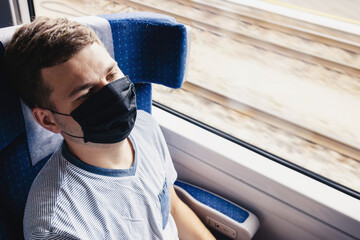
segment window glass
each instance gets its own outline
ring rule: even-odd
[[[55,16],[76,16],[135,11],[152,11],[174,16],[178,21],[192,26],[192,37],[190,57],[187,79],[182,88],[176,90],[154,85],[154,100],[171,108],[308,170],[342,185],[356,192],[360,192],[360,47],[360,19],[359,15],[360,7],[356,0],[339,1],[335,0],[319,1],[287,0],[227,0],[168,1],[164,0],[123,1],[107,0],[34,0],[36,15]]]

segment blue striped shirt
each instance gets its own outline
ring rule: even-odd
[[[172,186],[177,176],[163,136],[159,126],[152,116],[142,111],[138,111],[135,126],[129,137],[134,149],[135,156],[133,165],[128,169],[108,169],[96,167],[81,161],[69,153],[65,144],[57,151],[47,163],[36,178],[31,188],[27,201],[24,218],[24,231],[25,239],[174,239],[178,239],[176,225],[170,213],[170,201],[169,186]]]

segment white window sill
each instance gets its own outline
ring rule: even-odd
[[[333,188],[284,166],[186,121],[158,108],[153,107],[153,115],[161,126],[168,144],[176,168],[180,179],[191,182],[223,196],[253,212],[260,219],[260,230],[254,239],[259,239],[266,236],[272,236],[278,239],[288,239],[296,236],[296,239],[315,239],[319,238],[336,239],[347,239],[360,238],[359,224],[360,220],[360,201]]]

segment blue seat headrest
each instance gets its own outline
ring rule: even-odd
[[[0,150],[4,149],[7,145],[13,141],[23,132],[25,127],[19,98],[10,87],[6,79],[5,73],[3,67],[4,66],[3,61],[4,52],[5,50],[3,45],[0,41],[0,82],[1,86],[0,91]]]
[[[184,80],[186,72],[187,50],[188,45],[187,30],[185,25],[176,22],[174,18],[164,15],[146,12],[134,12],[130,13],[124,13],[105,15],[101,15],[109,21],[111,27],[113,39],[115,58],[125,75],[129,75],[131,80],[135,83],[158,83],[173,88],[180,88]]]

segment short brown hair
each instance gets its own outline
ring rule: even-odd
[[[6,48],[4,61],[8,75],[10,83],[26,104],[31,108],[42,106],[53,108],[55,107],[49,99],[52,89],[44,83],[41,73],[42,68],[50,67],[66,61],[89,44],[96,42],[101,45],[103,45],[91,28],[79,23],[63,18],[52,19],[45,17],[38,17],[32,22],[23,26],[15,32],[9,44]]]

